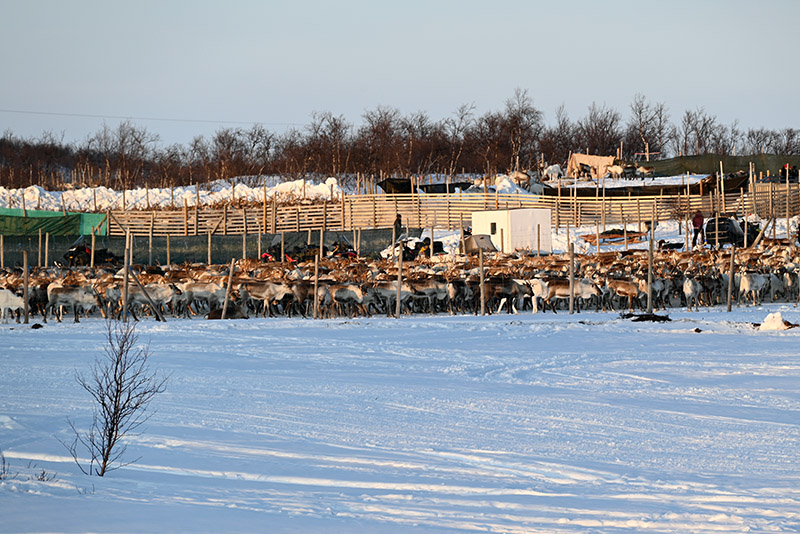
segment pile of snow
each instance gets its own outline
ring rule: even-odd
[[[275,181],[268,178],[254,179],[264,185],[251,186],[238,180],[229,181],[219,180],[206,184],[168,188],[135,188],[123,192],[101,186],[69,189],[64,191],[49,191],[39,186],[32,186],[22,189],[10,189],[0,186],[0,208],[22,208],[24,203],[26,209],[57,211],[64,209],[73,212],[100,211],[122,209],[124,204],[127,209],[159,209],[182,208],[185,202],[187,206],[220,204],[234,202],[263,202],[265,191],[268,200],[275,199],[279,202],[303,200],[320,201],[340,198],[343,191],[336,178],[329,178],[321,183],[299,180],[266,184]]]
[[[770,314],[769,314],[759,328],[760,331],[768,331],[787,330],[789,327],[783,318],[781,312],[775,312]]]

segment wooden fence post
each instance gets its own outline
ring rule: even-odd
[[[148,253],[148,265],[153,265],[153,241],[154,225],[155,219],[154,212],[151,212],[151,218],[149,230]]]
[[[569,314],[574,314],[574,299],[575,277],[574,252],[574,244],[570,242],[569,247],[569,292],[570,290],[569,299]]]
[[[266,231],[267,225],[267,192],[266,185],[264,185],[263,188],[262,219],[262,223],[261,227]]]
[[[627,221],[623,216],[623,222],[622,220],[623,228],[623,234],[624,246],[626,253],[629,249],[628,239],[627,232]]]
[[[49,239],[50,233],[46,231],[45,238],[44,264],[46,268],[49,264]],[[2,267],[1,264],[0,267]]]
[[[271,216],[272,221],[271,228],[271,233],[277,233],[277,202],[275,198],[273,196],[272,203],[272,218]]]
[[[212,262],[212,255],[211,251],[212,241],[212,232],[208,231],[207,246],[207,265],[211,266]]]
[[[318,319],[318,307],[319,303],[318,294],[319,267],[319,255],[316,255],[314,259],[314,284],[313,289],[314,293],[313,302],[313,319]]]
[[[166,259],[167,265],[171,265],[171,255],[170,240],[170,236],[168,233],[166,236]]]
[[[401,312],[401,299],[402,281],[403,259],[403,249],[405,246],[405,244],[401,242],[401,250],[398,256],[398,269],[397,282],[396,303],[395,318],[399,319]]]
[[[95,253],[96,237],[94,229],[92,229],[91,238],[91,248],[90,263],[90,267],[93,269],[95,266]]]
[[[596,221],[596,253],[599,254],[600,252],[600,226],[599,222]]]
[[[537,257],[541,257],[541,225],[537,223]]]
[[[786,191],[785,195],[786,199],[786,228],[787,238],[791,244],[790,219],[790,188],[788,174],[788,166],[786,171]]]
[[[653,266],[654,244],[654,236],[655,222],[651,220],[648,252],[648,264],[647,287],[647,314],[652,316],[653,310],[652,286],[653,280]],[[652,210],[655,211],[655,206]]]
[[[28,251],[24,249],[23,254],[23,298],[24,324],[29,324],[29,270]]]
[[[638,226],[638,230],[641,234],[642,230],[642,224],[641,213],[640,200],[638,197],[636,202],[637,208],[637,214]]]
[[[129,278],[128,276],[129,272],[130,256],[130,231],[126,231],[123,273],[123,291],[122,298],[123,302],[122,311],[122,319],[123,323],[127,322],[128,292],[129,286],[128,282]]]
[[[230,265],[223,307],[222,310],[221,319],[226,319],[226,314],[231,291],[233,275],[235,270],[235,261],[236,260],[232,259]],[[266,307],[270,305],[269,303],[265,302]]]
[[[732,291],[734,276],[734,262],[736,246],[734,244],[731,249],[731,255],[729,269],[729,278],[727,292],[727,312],[731,312],[732,308]]]
[[[485,278],[484,267],[483,252],[482,248],[479,248],[479,278],[480,300],[480,306],[481,316],[484,316],[486,311],[485,308],[486,303],[485,294]]]

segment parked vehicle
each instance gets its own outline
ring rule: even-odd
[[[744,223],[729,217],[710,217],[707,221],[705,227],[705,237],[706,241],[709,245],[724,244],[732,244],[738,247],[744,246],[745,242]],[[748,245],[753,243],[758,236],[760,230],[758,226],[754,224],[747,224],[747,231],[748,236],[747,241]],[[717,231],[717,220],[719,226]]]

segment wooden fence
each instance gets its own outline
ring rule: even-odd
[[[391,227],[398,212],[402,215],[404,224],[412,227],[456,230],[471,223],[471,214],[475,211],[522,208],[547,208],[551,210],[552,225],[557,228],[600,225],[604,230],[609,225],[636,224],[642,225],[648,220],[689,219],[697,209],[709,217],[713,212],[738,215],[755,214],[762,218],[784,218],[800,214],[800,187],[796,184],[756,184],[749,191],[741,190],[721,195],[714,191],[705,195],[604,196],[598,191],[594,197],[544,196],[521,194],[453,194],[345,195],[333,202],[293,205],[281,205],[271,202],[248,208],[199,209],[195,207],[163,211],[109,211],[109,235],[123,235],[127,230],[136,235],[172,236],[217,234],[234,235],[315,230],[344,230]]]

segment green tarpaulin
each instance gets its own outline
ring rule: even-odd
[[[55,236],[66,236],[91,235],[93,229],[97,227],[96,234],[101,235],[107,235],[107,225],[104,214],[84,213],[70,213],[34,210],[26,210],[10,208],[0,208],[0,234],[11,236],[23,236],[38,235],[39,231]]]
[[[800,167],[800,156],[771,155],[767,154],[748,156],[723,156],[711,154],[699,156],[687,156],[647,162],[638,161],[638,165],[654,167],[654,174],[660,176],[677,176],[685,173],[696,174],[711,174],[720,172],[720,162],[722,162],[723,172],[727,174],[739,171],[749,172],[749,166],[751,162],[755,165],[755,172],[757,176],[760,172],[766,175],[768,170],[773,175],[777,175],[785,164],[794,165]]]

